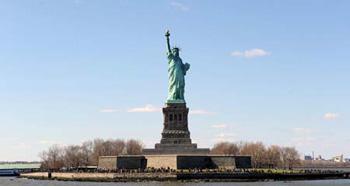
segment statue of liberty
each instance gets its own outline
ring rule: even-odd
[[[170,39],[169,41],[170,34],[168,30],[165,35],[167,40],[167,44],[168,70],[168,94],[167,103],[185,103],[184,95],[185,87],[185,76],[190,67],[190,64],[186,63],[184,64],[181,59],[179,55],[179,48],[175,47],[171,48],[170,45]]]

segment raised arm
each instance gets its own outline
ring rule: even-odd
[[[167,41],[167,49],[170,54],[171,52],[170,41],[169,36],[170,38],[170,33],[168,29],[165,34]]]

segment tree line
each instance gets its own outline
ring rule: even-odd
[[[105,140],[103,139],[95,139],[91,141],[86,141],[79,145],[69,145],[67,146],[53,145],[46,150],[40,153],[41,162],[41,167],[44,169],[53,169],[57,170],[64,167],[68,169],[93,165],[97,165],[99,156],[103,156],[128,155],[136,155],[141,154],[144,146],[140,141],[133,139],[128,140],[114,139]]]
[[[220,142],[216,144],[211,150],[211,154],[237,155],[247,155],[251,156],[252,164],[253,168],[277,168],[290,169],[300,164],[301,160],[300,161],[300,156],[297,150],[293,147],[284,147],[276,145],[267,146],[260,142],[241,142],[237,143],[229,142]]]
[[[53,145],[46,150],[40,153],[41,163],[42,161],[41,167],[44,169],[53,169],[57,170],[64,167],[68,169],[93,165],[97,165],[99,156],[133,155],[142,154],[142,150],[144,146],[142,142],[132,139],[129,140],[113,139],[106,140],[97,138],[91,141],[86,141],[79,145],[71,145],[65,146]],[[211,154],[234,155],[246,155],[251,156],[253,168],[277,168],[290,169],[300,164],[300,157],[298,151],[293,147],[284,147],[276,145],[267,146],[260,142],[241,142],[237,143],[229,142],[219,142],[214,145],[210,152]]]

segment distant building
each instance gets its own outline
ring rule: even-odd
[[[332,161],[336,162],[340,162],[340,163],[344,162],[344,160],[343,155],[339,155],[341,156],[336,156],[332,158]]]
[[[325,160],[324,157],[323,159],[321,155],[319,155],[314,159],[317,160]]]
[[[344,162],[350,162],[350,158],[346,158],[345,157]]]
[[[312,156],[308,155],[305,155],[304,158],[304,160],[313,160]]]

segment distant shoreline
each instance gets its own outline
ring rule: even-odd
[[[335,179],[350,179],[350,172],[339,172],[317,173],[292,173],[294,174],[287,173],[237,173],[223,172],[191,173],[159,173],[104,173],[59,173],[53,172],[51,178],[48,178],[48,172],[37,172],[35,173],[24,173],[19,176],[23,178],[45,180],[73,181],[80,181],[103,182],[132,182],[155,181],[193,181],[216,182],[249,182],[264,181],[268,180],[273,181],[277,181],[286,180],[290,181],[297,180],[312,180]]]

